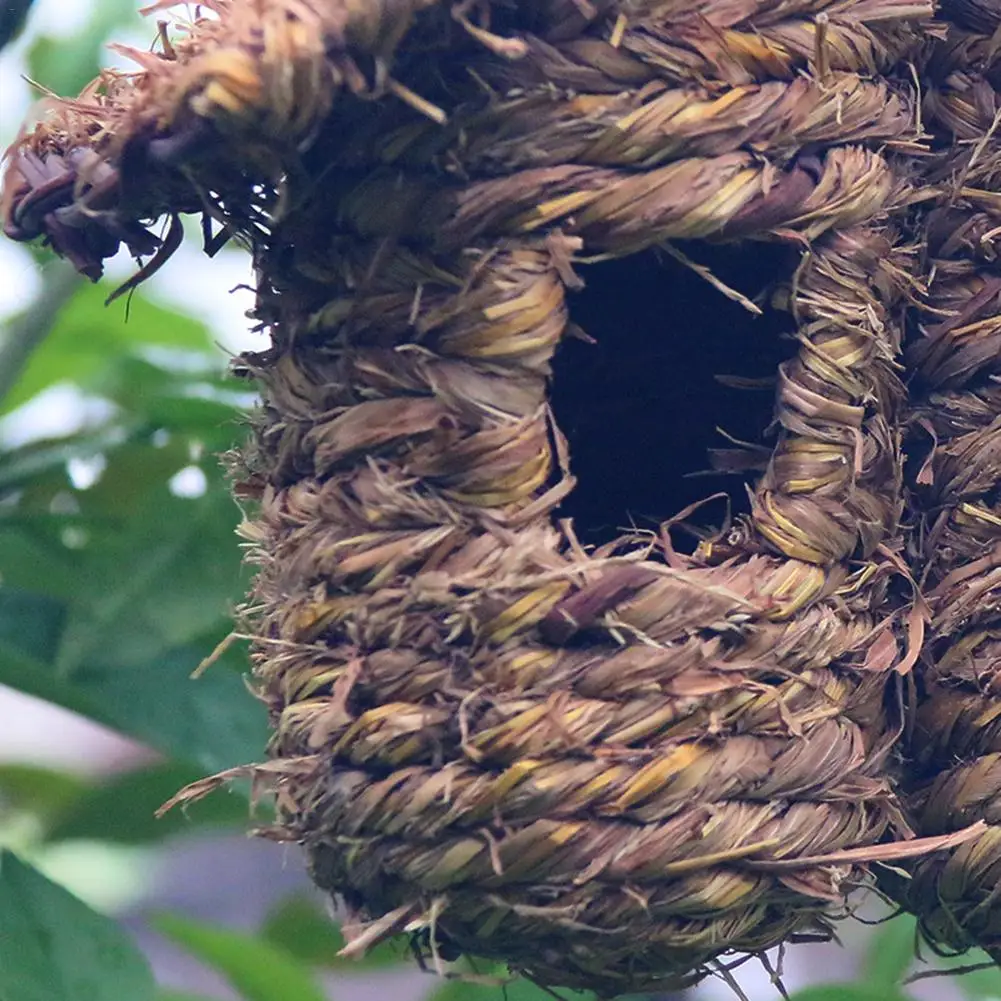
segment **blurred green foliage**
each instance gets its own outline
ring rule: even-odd
[[[323,993],[310,970],[282,948],[259,937],[210,926],[178,915],[164,914],[155,921],[155,927],[162,933],[223,974],[232,986],[248,1001],[325,1001]]]
[[[293,896],[284,901],[268,915],[261,929],[261,935],[267,941],[283,949],[300,961],[312,966],[333,969],[344,966],[344,960],[339,954],[346,944],[344,937],[339,929],[312,899],[301,896]],[[409,956],[405,943],[398,938],[374,947],[358,960],[352,961],[349,968],[353,971],[385,968],[405,961]]]
[[[7,851],[0,854],[0,1000],[9,1001],[152,1001],[155,988],[149,967],[122,929],[91,911],[65,890],[46,879]]]
[[[263,708],[244,696],[241,651],[232,650],[197,683],[190,683],[191,669],[229,632],[231,608],[245,586],[234,532],[241,516],[225,487],[216,455],[239,439],[246,390],[223,377],[223,361],[204,326],[159,307],[138,293],[132,297],[128,323],[122,305],[104,306],[109,286],[81,287],[60,312],[50,336],[34,354],[8,400],[0,401],[0,412],[25,403],[54,386],[68,384],[106,404],[101,422],[55,439],[34,440],[0,454],[0,564],[4,569],[0,598],[0,681],[64,705],[141,739],[164,753],[211,770],[251,760],[260,753],[264,724]],[[174,496],[169,483],[179,472],[198,469],[207,487],[199,497]],[[99,476],[93,484],[73,485],[72,463],[98,464]]]
[[[230,611],[247,586],[234,533],[241,514],[230,498],[215,456],[239,440],[248,400],[246,387],[232,381],[205,325],[155,303],[139,292],[106,308],[110,285],[60,284],[54,264],[39,252],[43,291],[25,316],[9,318],[0,338],[31,335],[39,343],[0,400],[0,416],[14,417],[23,431],[33,406],[58,387],[72,387],[79,398],[101,401],[98,418],[53,437],[30,435],[0,451],[0,683],[54,702],[134,737],[163,755],[158,763],[97,783],[41,767],[0,765],[0,841],[16,817],[30,818],[34,846],[83,841],[149,847],[184,832],[247,827],[247,791],[238,787],[156,820],[153,811],[180,787],[207,773],[259,758],[267,738],[264,709],[244,691],[244,653],[232,648],[198,681],[190,673],[230,630]],[[8,851],[0,855],[0,1001],[211,1001],[155,987],[148,965],[124,931]],[[379,946],[357,964],[340,958],[344,936],[310,898],[292,897],[275,908],[255,935],[211,926],[179,913],[159,916],[157,930],[222,975],[248,1001],[322,1001],[321,974],[339,970],[374,971],[409,961],[406,940]],[[875,930],[860,982],[814,987],[795,995],[795,1001],[905,1001],[911,996],[902,984],[915,962],[915,922],[903,916]],[[96,73],[102,43],[137,7],[131,0],[100,0],[82,34],[70,44],[36,36],[28,53],[30,76],[58,93],[73,93]],[[552,994],[494,969],[492,985],[456,977],[437,986],[433,1001],[545,1001]],[[1001,971],[986,969],[955,980],[969,1001],[1001,998]],[[179,496],[170,486],[179,472],[199,469],[206,488],[196,496]],[[21,4],[7,5],[0,20],[0,45],[15,28]],[[563,992],[568,1001],[593,1001],[592,996]]]

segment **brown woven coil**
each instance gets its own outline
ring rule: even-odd
[[[1001,179],[1001,146],[995,136],[1001,103],[995,34],[1001,22],[1001,5],[994,3],[948,4],[946,12],[958,22],[932,50],[926,79],[931,83],[924,104],[926,125],[935,132],[939,151],[926,168],[931,182],[922,223],[925,232],[927,289],[917,318],[917,334],[905,355],[913,376],[908,450],[911,454],[912,561],[922,579],[933,618],[919,676],[921,698],[910,748],[910,806],[916,826],[925,834],[945,833],[982,819],[989,829],[951,853],[917,862],[910,880],[894,889],[919,916],[928,939],[939,948],[961,951],[978,944],[1001,962],[1001,558],[1001,284],[997,261],[1001,214],[997,193]]]
[[[888,594],[902,582],[898,524],[902,508],[898,357],[916,258],[899,229],[921,136],[907,60],[925,50],[932,6],[903,0],[684,3],[674,0],[446,4],[435,0],[214,0],[209,17],[141,61],[137,76],[108,75],[78,101],[62,103],[18,146],[5,177],[5,229],[19,240],[43,235],[90,275],[122,242],[144,254],[155,245],[142,222],[199,210],[252,247],[259,275],[257,315],[273,346],[242,361],[264,393],[252,441],[233,465],[238,495],[257,506],[243,529],[260,569],[244,619],[254,635],[254,674],[274,725],[270,762],[256,771],[275,788],[281,824],[268,834],[305,845],[316,881],[348,905],[353,951],[398,931],[422,932],[434,957],[451,950],[499,959],[545,983],[588,987],[610,994],[699,977],[732,950],[759,952],[791,937],[830,933],[830,920],[872,860],[917,852],[892,790],[887,760],[902,725],[895,707],[920,642],[920,609]],[[573,458],[551,414],[549,377],[591,257],[622,257],[678,240],[779,241],[796,251],[783,294],[799,349],[777,372],[774,443],[747,517],[687,555],[674,550],[669,533],[632,533],[586,551],[558,516],[573,486]]]

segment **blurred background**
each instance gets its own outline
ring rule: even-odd
[[[254,399],[226,376],[227,360],[243,349],[263,347],[244,316],[252,301],[249,262],[239,250],[225,249],[209,262],[192,240],[141,291],[106,308],[103,300],[135,269],[128,257],[112,261],[101,285],[86,285],[49,254],[0,240],[0,849],[0,1000],[5,1001],[362,1001],[379,998],[454,1001],[539,1001],[551,995],[521,981],[502,988],[439,980],[410,963],[405,945],[380,949],[359,964],[337,959],[341,939],[324,900],[310,890],[297,851],[247,837],[252,822],[247,790],[237,787],[157,821],[153,811],[184,783],[227,767],[259,760],[267,737],[263,709],[246,694],[244,652],[234,647],[196,681],[191,671],[229,632],[229,613],[246,586],[234,529],[241,515],[226,491],[215,457],[240,439],[242,415]],[[788,991],[803,1001],[955,1001],[1001,997],[1001,976],[996,969],[900,984],[909,973],[928,974],[946,962],[913,963],[915,924],[871,902],[860,921],[845,925],[843,946],[799,946],[771,959],[781,981],[756,961],[690,991],[684,1001],[734,998],[771,1001]],[[127,65],[104,45],[110,39],[147,49],[156,25],[137,16],[138,0],[21,0],[0,5],[0,39],[11,39],[0,55],[0,142],[9,145],[46,90],[73,95],[104,65]]]

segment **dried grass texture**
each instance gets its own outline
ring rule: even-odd
[[[913,193],[908,158],[922,147],[909,72],[878,77],[925,47],[932,8],[898,0],[680,3],[547,0],[518,4],[290,0],[214,1],[214,15],[156,54],[137,54],[142,73],[107,77],[78,101],[61,103],[15,150],[5,177],[5,229],[17,239],[43,235],[90,275],[121,242],[145,254],[155,245],[143,223],[197,210],[252,247],[260,276],[257,313],[274,346],[242,361],[265,395],[252,441],[234,464],[237,494],[255,506],[244,531],[260,569],[243,623],[254,637],[254,676],[273,719],[272,761],[252,771],[276,791],[281,824],[267,834],[306,846],[315,879],[352,909],[351,951],[406,929],[437,959],[456,950],[501,960],[547,984],[590,987],[606,994],[690,982],[735,950],[758,952],[790,938],[823,935],[870,863],[935,847],[911,841],[887,769],[901,722],[894,706],[921,643],[921,603],[910,603],[898,545],[902,495],[897,358],[917,259],[895,223]],[[577,261],[691,239],[784,241],[803,250],[785,298],[798,328],[799,354],[778,372],[776,445],[745,520],[685,557],[663,536],[625,536],[587,553],[554,514],[573,486],[572,459],[547,405],[550,362],[572,316]]]
[[[923,834],[945,834],[980,819],[990,825],[981,835],[948,854],[916,863],[910,880],[894,890],[921,919],[923,930],[936,947],[954,952],[980,945],[1001,963],[1001,523],[1001,281],[997,267],[998,236],[1001,232],[1001,146],[996,135],[1001,108],[996,33],[1001,21],[1001,4],[988,4],[949,4],[945,10],[959,22],[932,51],[926,76],[930,86],[924,101],[926,122],[936,135],[938,152],[927,168],[932,185],[921,223],[926,235],[926,291],[916,318],[918,330],[905,355],[913,376],[908,450],[913,458],[909,480],[914,536],[909,546],[931,610],[930,634],[919,674],[921,696],[911,746],[909,810]]]

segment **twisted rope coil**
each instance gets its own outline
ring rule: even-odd
[[[997,383],[1001,342],[1001,280],[997,266],[999,147],[996,135],[1001,107],[995,34],[1001,22],[1001,8],[995,3],[949,3],[945,12],[957,22],[929,54],[927,75],[932,85],[924,101],[926,120],[938,138],[938,153],[929,168],[933,196],[920,222],[925,230],[927,290],[920,303],[919,332],[905,355],[914,375],[909,425],[914,463],[908,486],[913,520],[912,561],[922,575],[931,612],[930,635],[919,677],[923,689],[910,748],[910,810],[919,829],[926,834],[949,832],[978,819],[990,825],[980,836],[950,853],[915,863],[911,880],[893,889],[920,918],[925,934],[937,948],[957,952],[979,945],[1001,962],[1001,727],[1001,646],[998,641],[1001,610],[1001,396]]]

